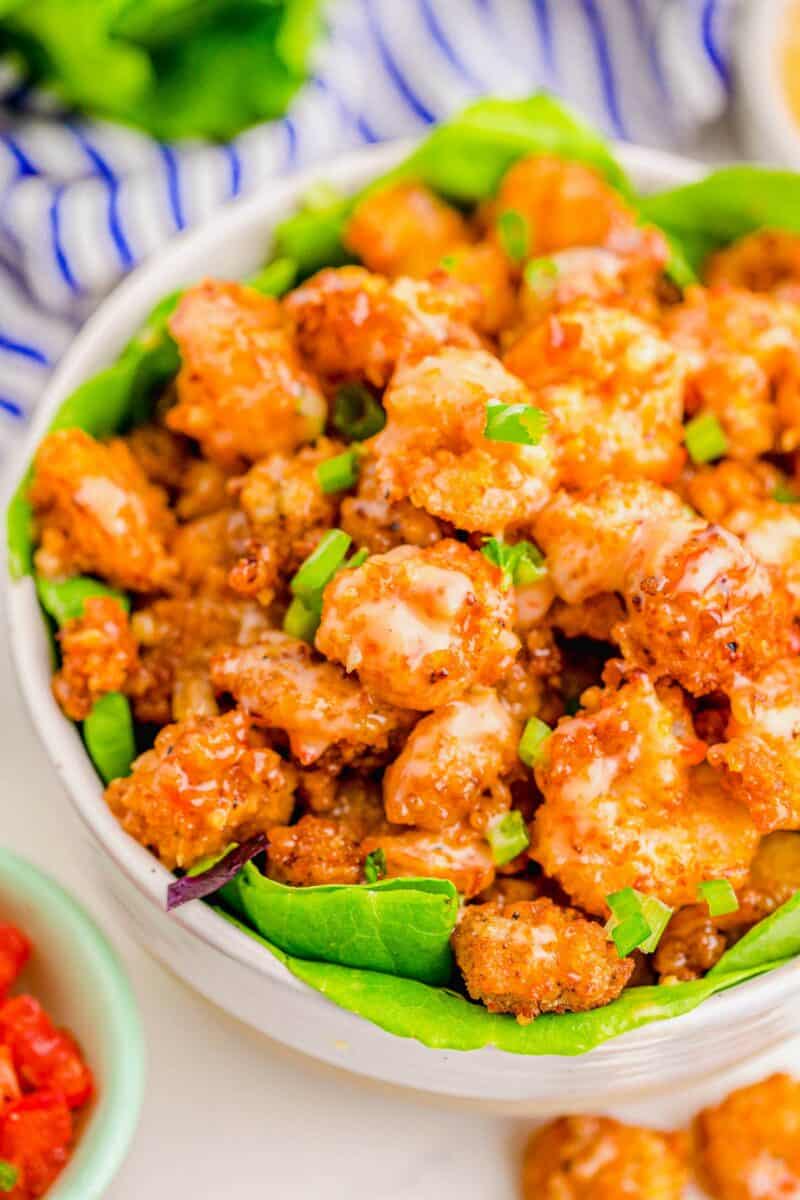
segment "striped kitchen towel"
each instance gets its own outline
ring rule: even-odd
[[[719,114],[727,101],[729,77],[727,42],[735,0],[329,0],[326,33],[311,77],[284,119],[252,127],[227,145],[159,143],[133,129],[71,117],[16,82],[10,71],[3,86],[0,133],[0,447],[7,446],[23,428],[52,369],[84,319],[120,278],[177,232],[207,218],[219,205],[282,173],[358,145],[419,132],[481,94],[523,95],[543,86],[571,102],[612,136],[662,146],[678,145],[699,124]]]

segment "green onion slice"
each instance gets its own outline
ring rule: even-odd
[[[378,848],[367,855],[364,865],[364,871],[365,881],[370,884],[376,883],[385,876],[387,867],[385,851],[381,848]]]
[[[518,745],[518,753],[521,760],[525,765],[532,767],[540,763],[544,757],[544,746],[552,732],[552,728],[535,716],[527,721]]]
[[[339,455],[319,463],[316,469],[317,478],[322,491],[327,494],[348,490],[357,483],[359,472],[359,453],[357,447],[353,447]]]
[[[738,898],[730,882],[725,879],[716,879],[703,882],[698,885],[697,891],[698,899],[706,901],[710,915],[716,917],[727,915],[737,911],[740,907]]]
[[[0,1193],[9,1193],[16,1187],[19,1177],[19,1169],[13,1164],[5,1160],[0,1160]]]
[[[325,587],[343,563],[352,539],[348,534],[339,529],[333,529],[324,535],[315,549],[302,564],[289,584],[292,593],[308,602],[314,599]]]
[[[501,817],[490,826],[487,833],[487,839],[491,848],[494,861],[497,866],[503,866],[512,860],[529,846],[530,840],[527,828],[522,815],[518,810],[512,810]]]
[[[606,932],[614,941],[619,953],[623,957],[638,949],[645,953],[654,953],[672,914],[672,909],[657,898],[628,887],[607,896],[606,901],[612,914],[606,926]]]
[[[520,263],[527,257],[529,245],[529,232],[528,223],[524,215],[517,210],[507,209],[498,216],[497,223],[497,229],[499,238],[504,251],[513,262]]]
[[[521,403],[509,404],[494,400],[489,400],[486,406],[486,416],[484,435],[488,440],[533,446],[539,444],[547,426],[548,416],[544,411],[533,406]]]
[[[346,437],[352,440],[362,441],[380,432],[386,423],[386,415],[380,403],[366,387],[358,383],[343,384],[337,391],[334,402],[333,425]]]
[[[312,645],[321,617],[321,604],[307,603],[300,597],[294,597],[286,611],[283,621],[283,630],[289,635]]]
[[[542,552],[531,542],[523,541],[510,545],[495,537],[485,538],[482,554],[503,571],[502,590],[506,590],[513,584],[523,586],[537,582],[547,574]]]
[[[548,296],[552,291],[559,274],[558,266],[552,258],[537,258],[529,261],[524,268],[523,274],[526,286],[538,296]]]
[[[649,938],[651,932],[650,927],[642,913],[638,912],[631,915],[612,925],[609,931],[621,958],[626,957],[642,945],[645,940]]]
[[[705,413],[693,418],[685,427],[684,434],[686,447],[690,457],[697,466],[708,463],[724,456],[728,450],[728,440],[716,416],[710,413]]]

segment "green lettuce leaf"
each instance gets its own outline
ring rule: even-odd
[[[109,784],[112,780],[129,775],[136,753],[134,724],[128,698],[120,693],[106,693],[95,702],[93,708],[82,724],[83,737],[90,756],[105,784]]]
[[[251,862],[223,891],[223,898],[257,932],[284,951],[299,958],[358,967],[437,984],[450,982],[453,966],[449,939],[456,923],[459,901],[456,889],[450,881],[430,879],[387,879],[371,885],[336,885],[299,888],[283,885],[265,877]]]

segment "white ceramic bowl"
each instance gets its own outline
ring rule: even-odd
[[[367,1076],[436,1093],[486,1101],[524,1101],[529,1111],[577,1110],[704,1078],[774,1045],[800,1025],[796,1011],[800,966],[793,965],[712,999],[690,1015],[629,1034],[579,1058],[524,1058],[488,1048],[469,1052],[438,1051],[393,1035],[335,1006],[298,981],[256,943],[197,903],[168,916],[163,909],[169,874],[144,849],[123,833],[103,802],[102,789],[76,728],[62,716],[50,693],[51,658],[31,579],[9,584],[11,640],[22,689],[47,752],[62,777],[89,834],[92,868],[100,873],[122,919],[146,948],[203,994],[243,1020],[293,1048]],[[293,210],[310,185],[323,179],[344,191],[354,191],[395,164],[409,149],[405,143],[361,151],[327,166],[264,187],[257,196],[232,205],[199,230],[183,236],[129,278],[89,321],[60,367],[41,402],[19,474],[44,433],[55,409],[85,378],[111,362],[156,302],[168,293],[207,274],[236,278],[256,269],[268,255],[273,225]],[[662,153],[630,147],[620,149],[621,159],[642,189],[681,184],[703,174],[697,165]]]

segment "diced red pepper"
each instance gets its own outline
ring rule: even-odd
[[[68,1159],[72,1137],[72,1120],[70,1111],[61,1093],[43,1090],[22,1097],[9,1107],[0,1119],[0,1159],[9,1162],[19,1169],[20,1177],[8,1200],[33,1200],[43,1195],[57,1177]]]
[[[24,1092],[41,1088],[59,1091],[71,1109],[84,1105],[93,1092],[93,1081],[91,1073],[71,1035],[65,1031],[57,1029],[37,1000],[29,995],[20,995],[9,1000],[0,1007],[0,1041],[9,1047]]]
[[[31,952],[31,945],[29,941],[21,931],[12,925],[0,923],[0,1000],[2,1000],[18,976],[29,957]]]
[[[9,1105],[20,1098],[21,1092],[19,1081],[13,1062],[11,1051],[6,1045],[0,1045],[0,1117]]]

